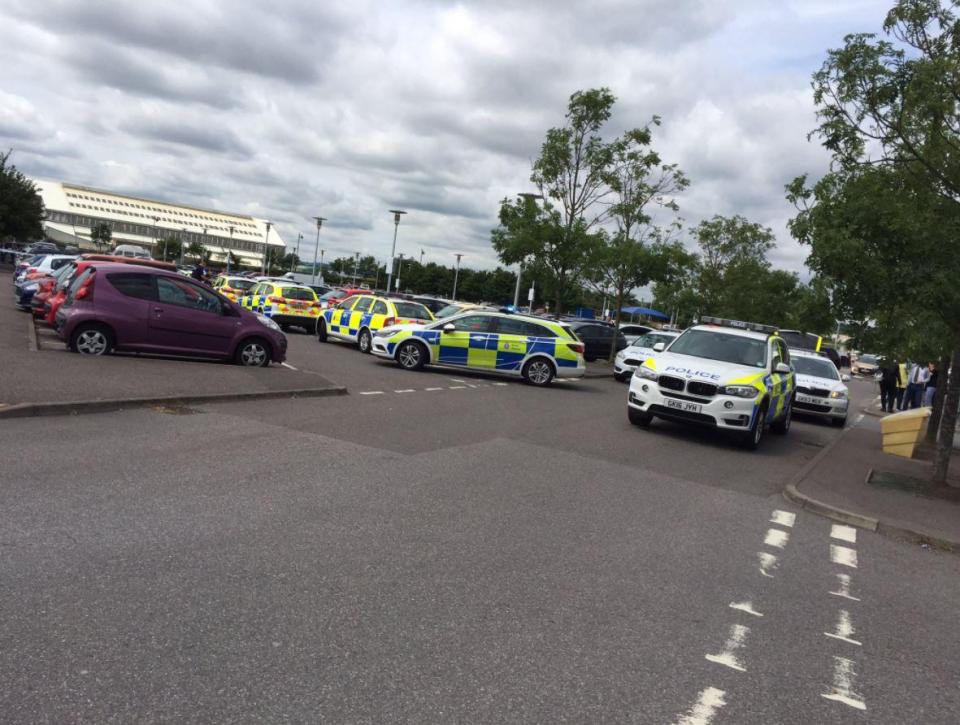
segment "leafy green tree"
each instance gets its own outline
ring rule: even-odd
[[[184,254],[194,259],[196,263],[202,263],[206,249],[202,243],[196,241],[192,241],[183,248]]]
[[[752,285],[759,280],[751,280],[749,274],[761,274],[770,267],[765,255],[774,247],[775,237],[771,229],[749,221],[739,215],[732,217],[715,216],[709,220],[702,221],[694,230],[694,235],[700,250],[700,270],[698,287],[703,313],[722,316],[731,315],[733,309],[749,309],[738,300],[744,290],[734,286],[734,277],[739,284],[749,280]]]
[[[179,259],[181,254],[182,244],[178,237],[173,235],[169,235],[158,239],[151,252],[154,258],[163,261],[167,261]]]
[[[41,239],[44,235],[42,223],[44,212],[42,200],[33,182],[9,162],[12,152],[0,153],[0,242],[8,238],[23,241]]]
[[[91,227],[90,237],[91,241],[96,247],[98,251],[110,247],[112,239],[112,231],[109,225],[104,222],[100,222]]]

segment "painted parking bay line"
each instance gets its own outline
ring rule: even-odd
[[[856,529],[853,527],[837,524],[833,524],[831,527],[830,537],[836,539],[850,543],[856,543]]]
[[[429,392],[436,391],[440,391],[445,389],[442,387],[429,387],[424,389],[426,390],[425,391]]]
[[[852,661],[845,658],[834,656],[834,679],[833,686],[830,692],[821,694],[824,699],[840,702],[859,710],[866,710],[866,704],[862,697],[853,691],[855,674]]]
[[[779,529],[770,528],[766,533],[764,545],[782,549],[785,547],[789,539],[789,534],[786,532]]]
[[[796,519],[796,514],[781,510],[774,510],[770,522],[779,525],[787,527],[793,527]]]
[[[362,391],[358,394],[363,395],[380,395],[384,394],[384,391]]]
[[[832,562],[853,568],[857,568],[857,553],[855,549],[843,546],[830,544],[830,557]]]
[[[709,725],[720,708],[726,704],[724,691],[714,687],[706,687],[699,695],[696,703],[685,714],[681,719],[677,720],[676,725]]]
[[[399,390],[394,390],[394,393],[402,394],[405,393],[411,393],[416,392],[415,389],[397,389]]]
[[[744,673],[746,669],[736,656],[736,651],[744,647],[744,641],[750,629],[743,625],[735,624],[730,626],[730,632],[728,637],[724,644],[722,652],[716,655],[709,654],[704,656],[708,661],[723,665],[730,668]]]

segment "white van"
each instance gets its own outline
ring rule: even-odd
[[[119,256],[142,259],[151,259],[150,253],[142,247],[130,244],[120,244],[113,250],[112,254]]]

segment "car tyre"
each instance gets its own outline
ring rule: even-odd
[[[653,419],[653,415],[651,413],[638,410],[628,406],[628,418],[631,424],[640,427],[645,428],[649,427]]]
[[[323,343],[327,342],[328,336],[326,323],[324,319],[319,319],[316,324],[316,333],[318,342]]]
[[[427,360],[429,354],[424,345],[416,341],[408,340],[401,343],[397,348],[396,359],[399,365],[406,370],[418,370],[422,369]]]
[[[372,339],[370,331],[365,328],[360,330],[358,337],[358,348],[362,354],[370,354],[372,347]]]
[[[755,417],[754,423],[750,430],[742,436],[742,445],[749,450],[756,450],[759,446],[762,439],[766,424],[766,407],[760,407]]]
[[[782,419],[771,424],[771,431],[779,435],[786,435],[789,431],[792,420],[792,400],[787,405],[787,409],[785,414]]]
[[[70,349],[74,352],[85,355],[100,356],[107,354],[114,348],[113,334],[106,326],[98,323],[85,323],[78,326],[72,333],[70,341]]]
[[[286,323],[281,323],[279,326],[282,331],[286,333],[290,330],[290,325]]]
[[[540,387],[548,385],[555,376],[555,370],[552,363],[544,358],[540,357],[536,357],[526,362],[523,367],[521,373],[524,380],[529,384]]]
[[[247,367],[265,367],[269,365],[271,358],[271,354],[269,344],[264,340],[260,338],[249,338],[242,341],[238,346],[235,355],[235,362],[239,365]]]

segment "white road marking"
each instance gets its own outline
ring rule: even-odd
[[[401,389],[397,390],[394,390],[394,392],[399,394],[406,393],[410,393],[417,392],[413,389]]]
[[[764,552],[758,552],[758,556],[760,565],[760,573],[764,576],[770,578],[774,578],[770,571],[777,568],[777,557],[771,554]]]
[[[429,387],[424,390],[426,391],[439,391],[445,389],[442,387]]]
[[[850,594],[850,587],[851,579],[849,575],[841,573],[837,574],[839,582],[838,591],[829,592],[830,594],[848,599],[854,601],[861,601],[859,598],[855,597]]]
[[[691,709],[687,711],[683,717],[677,721],[675,725],[708,725],[716,714],[717,710],[726,704],[724,691],[713,687],[709,687],[699,693],[698,700]]]
[[[471,384],[468,383],[467,386],[469,388],[474,388],[474,389],[478,387],[477,385]]]
[[[838,622],[834,633],[824,632],[826,636],[844,641],[857,646],[862,646],[861,642],[851,638],[855,631],[850,618],[849,612],[845,610],[840,610]]]
[[[795,513],[775,509],[769,522],[787,527],[793,527],[796,517]]]
[[[458,385],[456,386],[448,386],[448,389],[453,390],[462,389],[466,389],[466,385]]]
[[[856,528],[842,525],[832,524],[830,537],[836,539],[851,543],[856,543]]]
[[[717,655],[705,655],[705,659],[712,662],[724,665],[738,671],[744,672],[746,670],[742,663],[738,660],[735,654],[736,650],[743,648],[746,636],[749,631],[748,627],[737,624],[733,624],[730,629],[730,635],[724,644],[723,651]]]
[[[285,362],[284,362],[280,365],[294,371],[295,371],[299,370],[297,368]]]
[[[754,610],[750,601],[736,603],[732,601],[728,606],[733,609],[739,610],[757,617],[763,617],[764,615]]]
[[[822,694],[825,699],[840,702],[859,710],[866,710],[866,705],[862,697],[853,691],[853,682],[855,675],[852,660],[835,656],[834,682],[831,692]]]
[[[857,417],[854,422],[854,425],[859,425],[865,417],[862,413],[857,416]]]
[[[502,382],[495,382],[491,384],[495,386],[506,386],[509,384]]]
[[[450,380],[453,382],[460,383],[464,383],[467,381],[459,379],[455,379],[451,378]]]
[[[832,562],[853,568],[857,568],[857,554],[856,550],[848,547],[830,544],[830,557]]]
[[[363,391],[358,394],[363,395],[381,395],[385,393],[382,391]]]
[[[765,545],[777,548],[783,549],[789,540],[789,535],[787,532],[777,529],[770,528],[766,533],[764,544]]]

